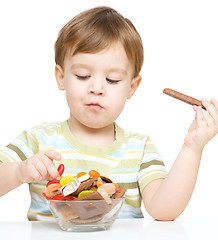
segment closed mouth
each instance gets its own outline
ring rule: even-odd
[[[102,109],[103,108],[100,104],[96,103],[90,103],[85,105],[89,106],[88,107],[96,109]]]

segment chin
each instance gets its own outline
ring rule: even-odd
[[[87,122],[83,124],[88,128],[95,129],[101,129],[109,126],[114,123],[107,123],[109,122],[105,123],[107,122],[101,123],[103,122],[92,121],[94,122]]]
[[[88,128],[95,129],[101,129],[108,126],[109,125],[97,124],[90,124],[86,125]]]

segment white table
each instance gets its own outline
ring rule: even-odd
[[[0,239],[3,240],[42,240],[73,240],[82,239],[90,240],[95,239],[108,240],[118,239],[125,240],[127,239],[136,240],[140,239],[151,240],[213,240],[218,239],[218,219],[214,217],[210,218],[190,218],[178,219],[172,222],[161,222],[150,219],[117,219],[109,230],[96,232],[66,232],[60,229],[58,225],[54,222],[0,222]]]

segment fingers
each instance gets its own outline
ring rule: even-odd
[[[47,168],[46,167],[43,161],[38,161],[35,163],[35,167],[37,171],[38,171],[40,176],[39,175],[39,180],[41,180],[46,179],[46,178],[48,174]]]
[[[36,181],[47,180],[58,178],[60,177],[56,167],[55,166],[53,162],[53,160],[59,160],[61,159],[61,155],[55,151],[53,150],[48,150],[44,152],[42,151],[41,151],[36,154],[32,157],[26,160],[25,161],[24,166],[25,170],[23,172],[28,177],[24,177],[25,181],[28,182]]]
[[[203,111],[204,116],[207,122],[209,127],[213,127],[211,126],[216,125],[218,124],[218,103],[215,99],[211,99],[210,102],[205,99],[203,99],[202,102],[205,107],[207,111]]]
[[[218,101],[217,101],[213,98],[209,101],[215,106],[216,110],[218,110]]]
[[[44,152],[43,151],[42,161],[41,161],[44,165],[44,169],[41,168],[40,174],[41,173],[43,177],[43,178],[47,178],[54,179],[60,177],[56,167],[55,166],[53,162],[53,160],[57,160],[57,161],[61,160],[61,155],[55,151],[53,150],[48,150]],[[46,172],[43,170],[46,169]]]
[[[206,125],[205,117],[203,111],[203,109],[199,106],[195,106],[195,109],[196,113],[195,118],[197,121],[198,126]]]
[[[218,106],[215,105],[218,105],[217,101],[214,99],[212,101],[212,98],[210,102],[205,99],[202,99],[202,103],[208,112],[213,116],[215,116],[217,114]]]
[[[54,160],[58,161],[61,160],[61,155],[55,151],[53,150],[48,150],[44,152],[46,157],[48,158],[45,158],[45,163],[47,167],[48,172],[52,179],[59,178],[60,176],[56,168],[53,163],[53,159]]]
[[[28,172],[29,176],[30,177],[23,181],[28,183],[31,182],[38,180],[41,181],[42,179],[42,177],[40,173],[37,169],[37,168],[34,167],[34,165],[28,164],[26,171]]]
[[[216,100],[212,98],[210,101],[212,105],[213,104],[215,110],[214,117],[215,120],[218,125],[218,101],[216,101]]]
[[[200,107],[199,106],[195,106],[193,107],[196,113],[195,118],[196,119],[199,126],[204,126],[206,125],[210,129],[214,131],[218,131],[218,103],[215,99],[211,99],[210,102],[205,99],[203,99],[202,102],[206,109],[207,110],[204,110]]]
[[[44,152],[46,156],[52,160],[57,160],[57,161],[61,160],[61,155],[54,150],[50,149],[51,150],[47,150]]]

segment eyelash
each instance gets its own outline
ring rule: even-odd
[[[119,84],[117,83],[121,80],[114,80],[106,78],[107,82],[111,84]]]
[[[74,75],[80,80],[86,80],[91,76],[86,76]]]
[[[116,84],[121,80],[114,80],[107,78],[106,77],[106,81],[110,84]],[[90,78],[90,76],[86,76],[74,75],[80,80],[88,80],[86,79]]]

